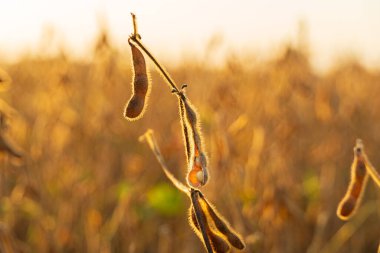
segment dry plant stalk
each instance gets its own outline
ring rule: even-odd
[[[368,179],[368,175],[374,180],[376,184],[380,187],[380,177],[375,168],[373,167],[364,151],[364,146],[361,139],[357,139],[356,144],[354,148],[354,160],[351,166],[351,180],[348,187],[346,194],[340,202],[337,209],[337,216],[343,220],[347,220],[351,218],[355,213],[357,209],[361,202],[362,197],[365,190]]]
[[[129,36],[129,43],[132,48],[134,69],[135,73],[133,82],[134,92],[126,108],[125,115],[127,119],[138,119],[142,114],[144,106],[139,105],[135,105],[131,102],[135,99],[145,102],[142,97],[149,91],[149,83],[145,93],[145,89],[141,88],[147,79],[138,77],[137,73],[146,73],[146,67],[144,58],[139,49],[141,49],[153,62],[168,84],[172,91],[178,98],[180,120],[184,139],[187,162],[188,172],[186,177],[188,186],[185,185],[173,176],[173,174],[169,171],[155,139],[152,130],[148,130],[140,139],[146,141],[160,164],[165,174],[176,187],[190,197],[191,203],[189,214],[189,223],[203,243],[208,253],[221,253],[230,252],[231,248],[244,249],[245,245],[239,234],[231,228],[229,224],[225,220],[217,211],[215,207],[208,202],[200,190],[195,188],[200,188],[208,182],[209,176],[207,168],[207,158],[204,148],[201,131],[196,110],[187,97],[184,92],[185,84],[180,90],[167,72],[145,46],[141,43],[141,37],[137,32],[137,27],[136,16],[132,14],[134,32]],[[138,89],[143,90],[142,95],[138,96]],[[129,106],[133,108],[128,110]]]
[[[176,187],[176,188],[189,195],[188,187],[187,187],[182,183],[174,177],[174,176],[169,170],[162,155],[158,145],[155,139],[153,134],[153,130],[150,129],[146,131],[147,132],[138,139],[141,141],[146,141],[160,164],[165,174],[169,179]]]
[[[376,169],[375,169],[371,163],[366,156],[366,168],[369,175],[377,185],[380,189],[380,176]]]

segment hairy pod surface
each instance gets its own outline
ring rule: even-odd
[[[245,248],[245,245],[243,241],[238,233],[232,229],[228,223],[223,217],[223,216],[219,214],[215,208],[207,201],[203,195],[201,195],[201,206],[208,210],[207,211],[214,224],[216,229],[227,238],[228,242],[234,247],[241,250]]]
[[[207,157],[202,150],[203,143],[202,139],[201,132],[198,122],[198,117],[196,111],[185,96],[182,100],[182,104],[180,104],[183,108],[185,112],[186,118],[186,124],[187,128],[191,130],[191,134],[189,137],[189,142],[191,138],[191,142],[190,145],[191,149],[188,167],[187,181],[190,186],[196,188],[202,187],[208,182],[209,176],[207,165]]]
[[[201,203],[200,197],[201,193],[199,192],[196,199],[198,203],[194,203],[194,205],[198,205],[200,208],[198,215],[204,225],[204,229],[211,244],[212,252],[219,253],[225,253],[230,252],[231,247],[224,235],[217,231],[213,225],[208,212],[206,206]],[[194,206],[192,205],[190,210],[190,214],[189,220],[191,225],[199,238],[206,244],[203,239],[202,232],[200,231],[201,227],[198,222],[196,213]]]
[[[363,148],[361,142],[362,141],[358,141],[354,149],[354,153],[355,157],[351,167],[351,177],[349,185],[347,191],[345,195],[341,201],[338,206],[337,213],[338,217],[343,220],[347,220],[351,218],[354,214],[360,204],[362,196],[366,186],[368,178],[368,173],[367,173],[365,157],[363,154]]]
[[[125,108],[124,114],[125,118],[132,121],[141,118],[143,114],[146,107],[148,98],[148,94],[150,90],[150,84],[148,76],[147,71],[145,60],[143,55],[139,49],[134,45],[130,43],[132,54],[133,72],[132,91],[132,95],[127,104]]]

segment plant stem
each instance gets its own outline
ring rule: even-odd
[[[131,13],[133,25],[133,29],[134,33],[133,31],[133,36],[138,36],[137,26],[136,15],[133,13]]]
[[[169,170],[161,153],[158,145],[155,139],[153,132],[153,130],[149,129],[146,133],[139,138],[140,141],[146,140],[150,148],[155,156],[165,174],[175,187],[186,194],[189,195],[189,188],[187,187],[177,179],[175,177]]]
[[[132,37],[131,36],[131,40],[137,44],[146,54],[156,66],[164,77],[164,78],[175,92],[179,92],[179,90],[173,79],[172,79],[168,73],[158,61],[150,52],[142,43],[139,39]]]
[[[187,126],[187,124],[185,116],[185,110],[182,98],[180,97],[182,96],[178,96],[179,103],[180,117],[181,122],[185,141],[186,154],[186,158],[188,165],[190,162],[190,154],[191,156],[190,145],[189,132]]]
[[[135,14],[131,13],[133,22],[134,32],[129,38],[131,40],[141,48],[151,60],[159,70],[160,72],[164,77],[164,78],[172,89],[173,90],[177,93],[179,93],[180,92],[175,83],[168,73],[164,68],[158,61],[143,44],[140,39],[140,35],[137,32],[137,23]]]
[[[366,167],[367,171],[372,179],[373,179],[379,188],[380,188],[380,176],[377,171],[372,165],[367,158],[367,165]]]

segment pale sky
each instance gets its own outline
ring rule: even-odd
[[[193,0],[189,1],[171,0],[67,0],[63,1],[53,0],[0,0],[0,58],[11,59],[16,55],[48,47],[41,44],[41,37],[45,28],[53,28],[56,41],[62,41],[73,54],[83,56],[89,52],[89,47],[98,33],[99,17],[104,17],[113,39],[118,47],[128,50],[126,42],[132,30],[130,12],[134,12],[138,18],[140,32],[149,48],[159,56],[179,61],[183,56],[203,51],[206,47],[206,41],[216,34],[223,37],[223,49],[239,53],[247,49],[263,57],[280,48],[283,43],[296,43],[299,20],[303,20],[309,28],[309,39],[313,63],[319,68],[330,66],[338,58],[346,54],[359,56],[367,66],[380,67],[380,0],[230,0]]]

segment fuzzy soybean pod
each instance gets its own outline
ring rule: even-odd
[[[239,234],[231,228],[227,221],[217,212],[216,208],[211,205],[204,197],[202,194],[201,199],[202,197],[201,205],[208,209],[207,210],[207,211],[214,224],[216,229],[222,234],[226,237],[227,241],[234,247],[241,250],[245,248],[245,245]]]
[[[190,209],[189,216],[189,221],[193,229],[198,236],[203,240],[201,228],[195,212],[199,212],[198,216],[204,224],[205,231],[211,243],[211,245],[214,250],[213,252],[230,252],[231,247],[241,250],[245,248],[245,245],[239,234],[233,230],[225,219],[218,213],[216,209],[213,205],[209,203],[200,191],[195,190],[192,192],[195,201],[192,200],[192,205]]]
[[[361,140],[357,140],[356,146],[354,148],[354,160],[351,167],[351,180],[348,187],[347,191],[345,195],[339,204],[337,210],[337,216],[343,220],[347,220],[351,218],[357,209],[360,204],[363,193],[368,179],[368,175],[366,167],[366,158],[364,154],[363,145]]]
[[[148,76],[147,71],[145,60],[143,55],[140,50],[136,46],[131,43],[129,43],[131,47],[132,54],[133,70],[132,95],[127,104],[125,108],[124,115],[125,118],[131,121],[141,118],[145,110],[147,103],[148,97],[150,90],[150,84]]]
[[[206,221],[205,225],[206,229],[206,233],[211,243],[212,251],[216,253],[229,253],[231,248],[228,242],[224,239],[222,235],[210,229],[209,225]],[[195,232],[198,237],[205,243],[203,240],[202,234],[194,211],[194,207],[192,205],[190,208],[189,221],[191,226]],[[206,220],[206,214],[202,212],[201,214],[200,212],[200,217],[201,217]]]
[[[203,242],[208,252],[217,253],[226,253],[230,252],[231,247],[227,240],[226,240],[222,234],[215,230],[212,223],[209,219],[209,215],[207,210],[203,204],[202,206],[201,199],[202,193],[194,189],[191,193],[192,204],[190,208],[189,216],[189,220],[190,224],[195,232],[198,236]]]
[[[186,117],[186,124],[190,130],[191,136],[189,139],[191,139],[191,149],[188,167],[187,182],[192,187],[198,188],[205,185],[208,181],[209,177],[207,166],[207,157],[203,149],[203,143],[202,139],[201,132],[198,121],[198,116],[194,108],[185,96],[182,97],[183,105]]]

